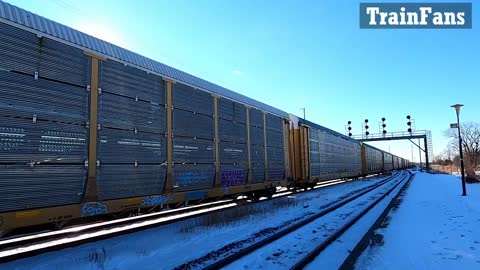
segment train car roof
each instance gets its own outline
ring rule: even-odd
[[[361,143],[363,144],[367,147],[377,150],[383,152],[387,152],[387,151],[380,149],[364,142]]]
[[[361,143],[354,139],[340,133],[331,129],[325,127],[312,122],[301,118],[299,118],[299,124],[301,124],[318,129],[325,132],[330,133],[337,136],[350,141],[360,144]]]
[[[124,64],[157,74],[165,78],[178,82],[245,104],[286,118],[288,114],[281,110],[233,91],[161,63],[138,54],[82,32],[7,3],[0,0],[0,22],[15,26],[22,29],[35,33],[39,36],[44,36],[97,55],[121,62]]]

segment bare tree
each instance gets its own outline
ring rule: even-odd
[[[480,161],[480,123],[474,122],[461,123],[460,128],[462,140],[462,147],[464,155],[465,170],[466,170],[468,178],[475,178],[475,169],[479,165]],[[451,152],[455,154],[459,152],[458,135],[458,129],[449,129],[444,131],[445,136],[451,139],[447,147]]]

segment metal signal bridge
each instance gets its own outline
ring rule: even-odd
[[[346,129],[347,135],[358,141],[363,142],[383,141],[398,140],[408,140],[421,150],[425,155],[425,163],[427,170],[430,168],[429,157],[433,156],[433,148],[431,135],[431,131],[427,130],[415,130],[414,121],[408,114],[407,118],[408,122],[407,123],[408,129],[404,132],[387,132],[386,127],[385,118],[381,118],[382,122],[379,122],[380,133],[373,133],[373,134],[369,132],[368,119],[365,119],[365,123],[362,126],[362,133],[354,136],[351,132],[351,121],[348,121],[348,125]],[[424,143],[425,149],[420,146],[420,141],[418,144],[413,141],[413,139],[423,139]],[[420,156],[420,166],[422,164]]]

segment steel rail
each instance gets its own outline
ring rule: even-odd
[[[391,188],[381,196],[373,201],[369,206],[364,209],[354,217],[337,230],[325,240],[324,240],[293,266],[289,270],[298,270],[302,269],[311,262],[315,260],[315,258],[331,244],[342,235],[357,222],[363,217],[372,209],[385,199],[388,195],[392,193],[399,185],[403,183],[403,186],[399,190],[397,194],[401,193],[403,189],[410,180],[412,178],[412,174],[409,173],[409,177],[401,180],[397,183]]]
[[[113,237],[173,223],[192,218],[198,217],[203,215],[217,212],[251,203],[259,203],[246,199],[241,199],[237,200],[228,200],[217,202],[203,204],[148,214],[98,223],[73,227],[57,231],[28,235],[7,239],[0,239],[0,264],[41,254],[47,252],[60,250],[68,247],[72,247],[91,242],[107,239]],[[273,200],[296,193],[310,192],[317,189],[350,182],[352,180],[329,180],[317,184],[314,189],[299,191],[291,191],[285,190],[275,194]],[[138,227],[132,227],[118,230],[111,232],[83,238],[80,236],[122,227],[128,227],[138,224]],[[74,238],[77,237],[81,238],[60,244],[48,245],[48,243],[67,238]],[[171,219],[155,222],[156,219],[162,219],[164,218],[171,218]],[[149,224],[140,225],[143,221]],[[20,251],[16,253],[12,252],[18,249]],[[45,247],[40,247],[40,245],[45,245]]]
[[[372,191],[397,178],[402,173],[397,173],[373,185],[361,189],[351,196],[330,204],[320,212],[315,214],[280,231],[268,237],[239,250],[235,250],[235,252],[207,266],[203,267],[203,269],[218,269],[226,266],[250,253],[266,245],[271,243],[280,238],[306,225],[352,201]],[[195,260],[182,264],[174,269],[191,269],[191,264],[196,265]]]

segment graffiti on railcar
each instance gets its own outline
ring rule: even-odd
[[[94,216],[108,213],[108,209],[107,206],[99,202],[90,202],[85,204],[84,204],[82,208],[82,217]]]
[[[197,184],[207,183],[210,179],[210,173],[208,172],[196,171],[187,171],[183,172],[176,172],[175,174],[175,178],[176,186],[182,187],[185,186],[191,186]]]
[[[221,185],[224,187],[237,186],[246,184],[245,181],[245,177],[244,170],[242,169],[231,169],[227,170],[223,170],[222,172],[221,179]]]
[[[145,198],[141,205],[144,206],[152,206],[161,205],[170,201],[173,201],[173,194],[169,194],[167,195],[150,196],[146,198]]]

